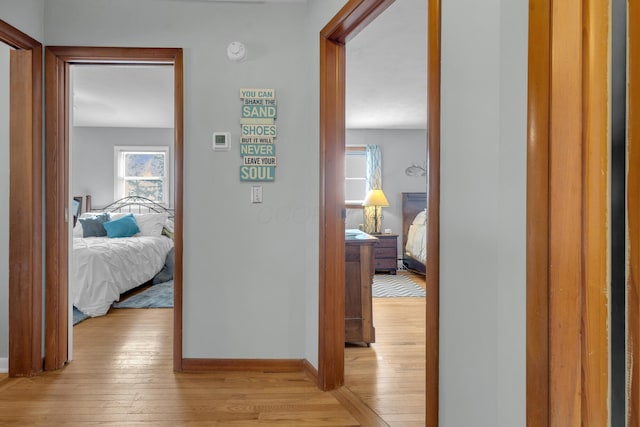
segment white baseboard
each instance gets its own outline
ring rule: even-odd
[[[8,358],[0,358],[0,373],[8,373]]]

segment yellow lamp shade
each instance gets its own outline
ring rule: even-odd
[[[371,206],[388,207],[389,203],[385,195],[381,189],[373,189],[368,192],[365,199],[362,204],[364,206]]]

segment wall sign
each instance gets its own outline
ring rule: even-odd
[[[277,115],[277,104],[275,96],[275,89],[257,88],[240,88],[240,98],[242,102],[240,124],[241,124],[240,153],[242,163],[240,167],[240,180],[253,182],[260,181],[275,181],[275,169],[277,165],[277,159],[275,153],[275,140],[277,136],[277,126],[275,122]]]

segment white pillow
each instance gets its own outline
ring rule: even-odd
[[[81,222],[78,220],[76,223],[76,224],[73,229],[73,238],[78,237],[82,238],[83,236],[83,228]]]
[[[85,212],[80,215],[79,218],[90,218],[94,217],[103,213],[104,212],[98,211],[91,211],[89,212]]]
[[[168,219],[168,213],[148,213],[144,214],[134,214],[134,217],[141,231],[136,236],[161,236],[163,227]]]
[[[110,220],[115,220],[123,217],[130,214],[130,212],[110,212]]]
[[[417,225],[420,224],[426,224],[426,218],[427,220],[426,213],[426,207],[425,209],[417,214],[412,223]]]

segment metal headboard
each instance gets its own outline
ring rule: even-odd
[[[174,210],[166,207],[154,201],[144,197],[138,196],[130,196],[117,200],[106,206],[99,208],[92,208],[91,195],[86,195],[86,211],[115,212],[121,212],[142,214],[143,213],[168,213],[170,219],[174,219]]]

